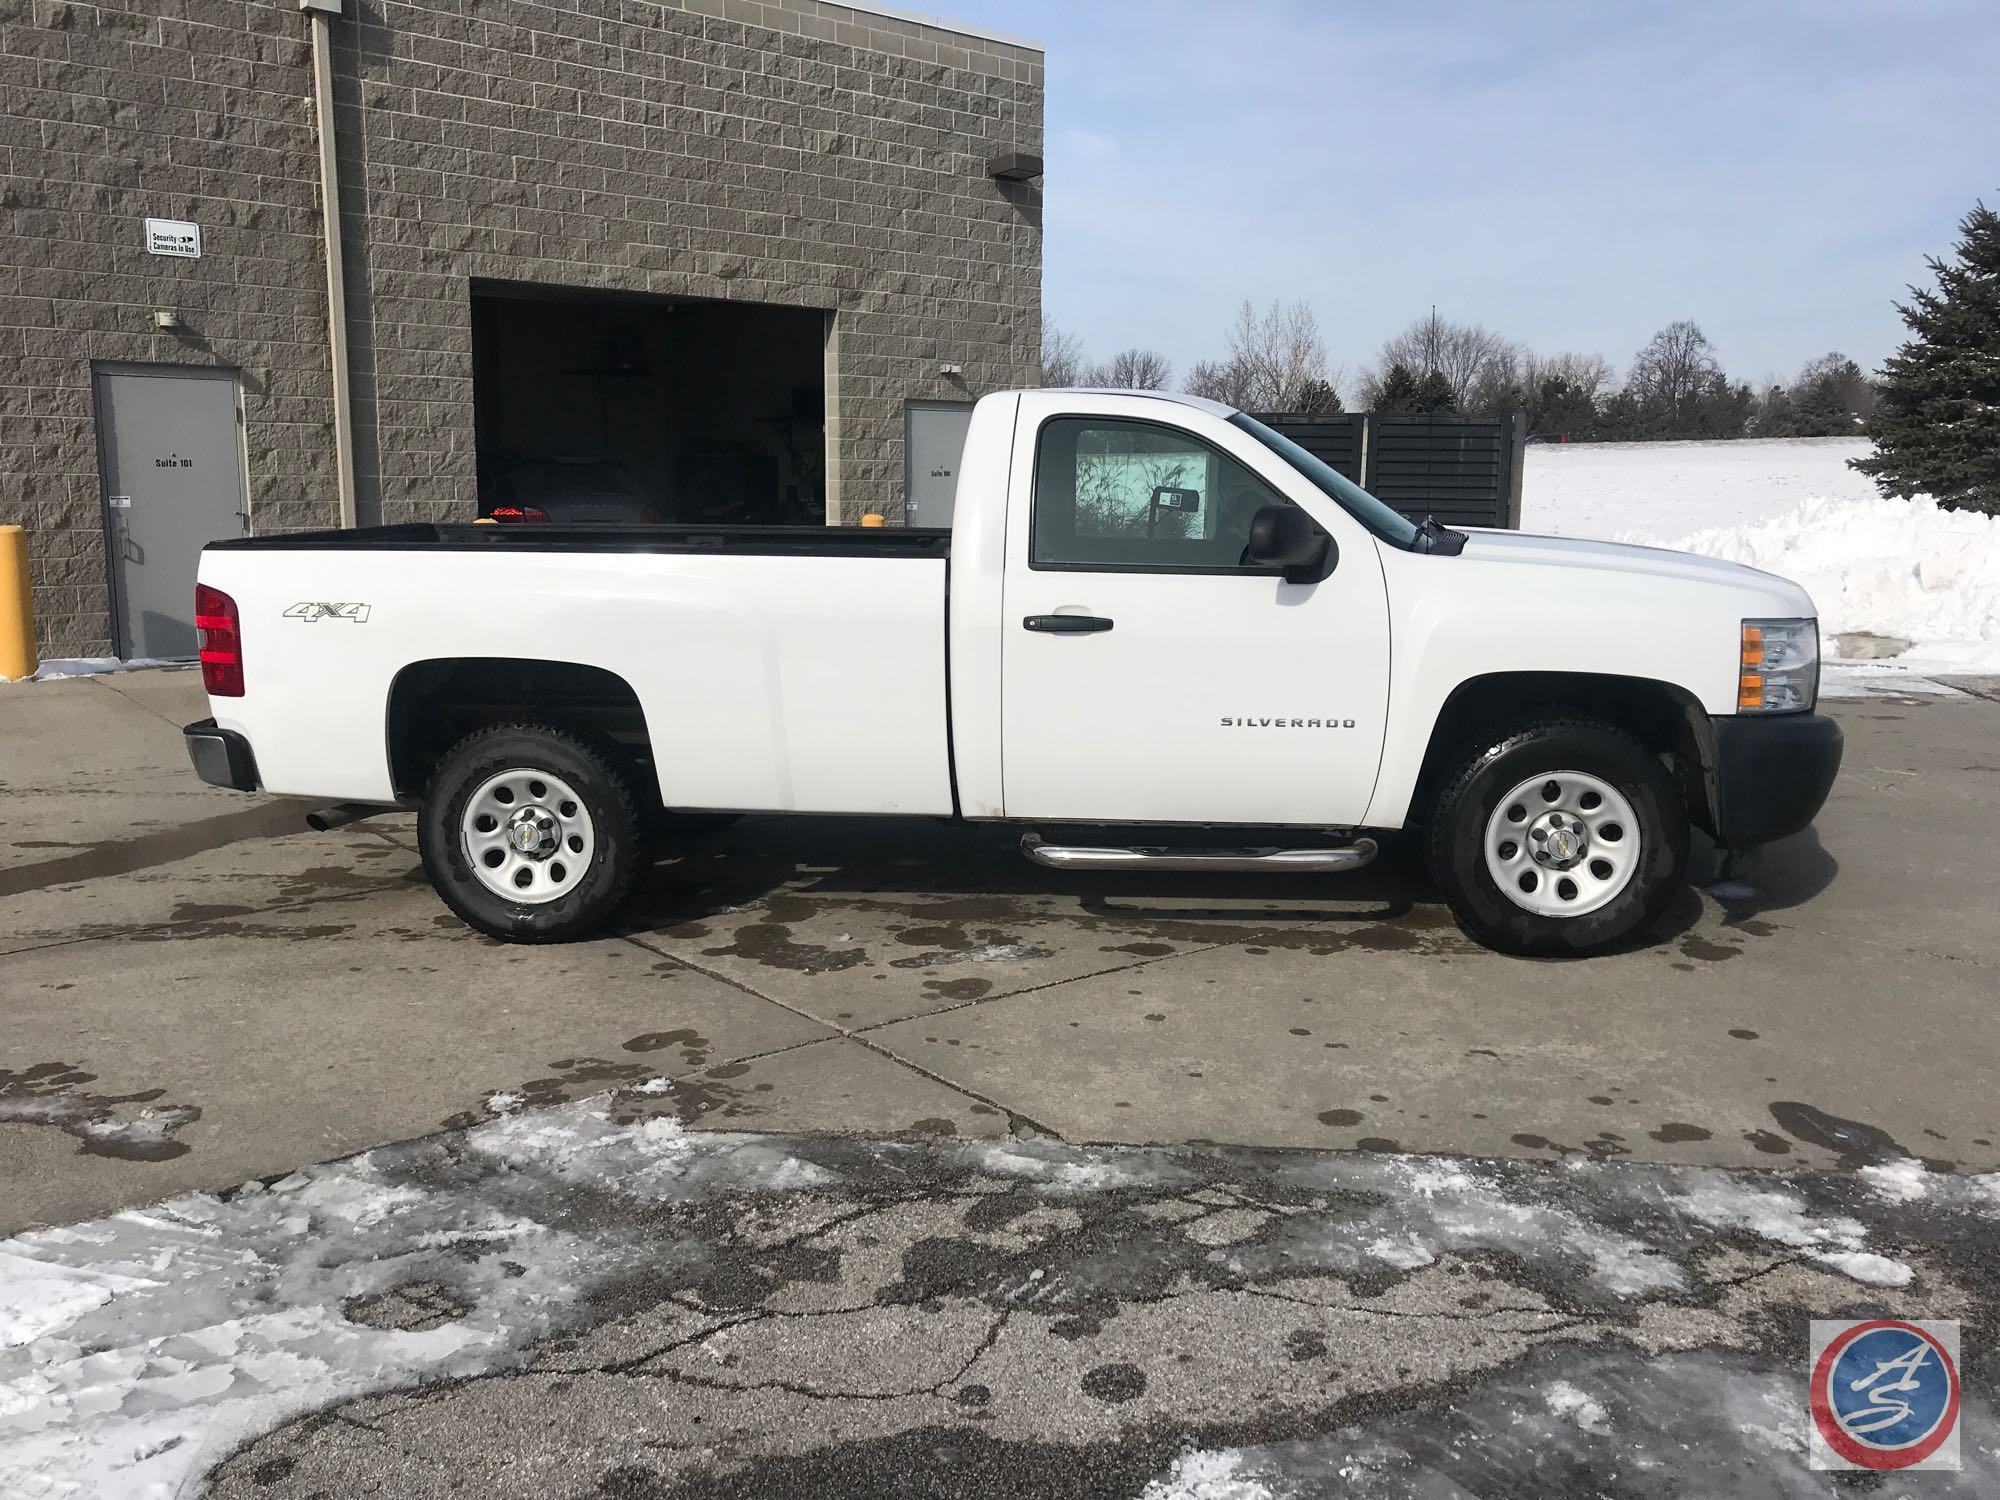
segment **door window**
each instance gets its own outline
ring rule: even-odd
[[[1244,567],[1241,560],[1253,516],[1261,506],[1289,503],[1241,463],[1184,431],[1148,423],[1093,417],[1062,417],[1044,423],[1039,436],[1029,564],[1038,569],[1213,571],[1270,571]]]

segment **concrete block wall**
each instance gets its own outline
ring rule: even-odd
[[[901,496],[903,402],[967,397],[1032,380],[1039,338],[1040,186],[991,182],[982,166],[997,151],[1042,149],[1042,58],[1036,50],[821,0],[352,0],[334,35],[362,520],[469,519],[475,506],[469,288],[481,280],[770,302],[831,311],[838,334],[839,489],[849,518]],[[90,375],[93,362],[185,362],[241,369],[255,530],[331,525],[337,517],[309,47],[295,0],[0,0],[0,518],[29,526],[43,654],[103,654],[111,649]],[[148,256],[140,232],[145,216],[196,220],[206,240],[200,261]],[[152,329],[153,308],[175,308],[187,326],[177,336]]]

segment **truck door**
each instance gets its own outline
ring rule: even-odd
[[[1354,826],[1369,803],[1383,747],[1389,663],[1386,586],[1374,539],[1357,521],[1248,435],[1193,407],[1147,398],[1090,397],[1106,414],[1065,414],[1060,396],[1027,396],[1021,402],[1010,486],[1002,632],[1004,799],[1008,818],[1051,821]],[[1298,504],[1335,540],[1338,564],[1321,582],[1299,585],[1241,561],[1252,515],[1270,504]]]

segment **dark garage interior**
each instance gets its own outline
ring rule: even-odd
[[[825,522],[825,312],[794,307],[476,284],[472,299],[478,480],[481,515],[554,522],[815,525]]]

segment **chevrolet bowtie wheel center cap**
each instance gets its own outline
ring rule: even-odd
[[[1581,862],[1588,850],[1589,837],[1581,822],[1560,812],[1551,811],[1537,818],[1529,829],[1529,845],[1532,858],[1538,865],[1557,870],[1569,869]]]

